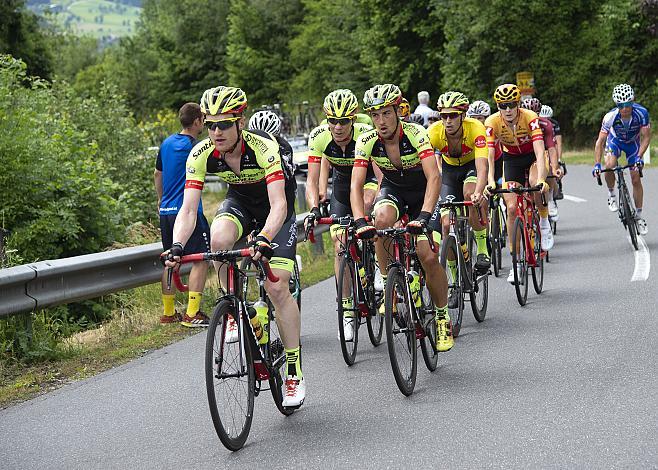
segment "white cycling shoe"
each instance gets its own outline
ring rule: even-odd
[[[542,242],[542,249],[545,251],[549,251],[553,247],[554,243],[554,238],[550,224],[547,228],[540,225],[541,238]]]
[[[384,290],[384,283],[383,278],[379,269],[377,265],[375,268],[374,289],[378,292],[383,292]]]
[[[233,316],[227,316],[226,329],[224,335],[224,341],[227,343],[235,343],[238,339],[238,326],[236,321]]]
[[[343,328],[345,339],[345,341],[352,341],[354,337],[354,317],[343,317]],[[338,332],[338,338],[340,341],[340,332]]]
[[[647,223],[646,223],[645,219],[644,219],[640,217],[636,219],[636,223],[638,228],[638,233],[641,235],[647,235],[648,231]]]
[[[559,214],[557,204],[552,200],[548,202],[548,211],[549,217],[555,221],[559,221]]]
[[[618,205],[617,201],[616,196],[609,196],[607,202],[608,205],[608,209],[612,212],[616,212],[618,209]]]
[[[515,285],[514,270],[513,266],[509,272],[507,280],[507,282],[513,285]],[[520,266],[517,266],[517,274],[521,284],[523,284],[521,268]]]
[[[287,376],[285,382],[285,394],[282,403],[282,407],[299,407],[304,402],[306,391],[306,386],[304,378],[300,378],[296,376]]]

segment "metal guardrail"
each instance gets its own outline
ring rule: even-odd
[[[44,261],[0,270],[0,318],[35,310],[98,297],[120,291],[158,282],[162,276],[163,268],[159,258],[162,248],[161,242],[140,246],[55,260]],[[303,221],[307,213],[297,216],[298,243],[303,237]],[[327,231],[328,226],[324,225],[316,229],[317,234]]]

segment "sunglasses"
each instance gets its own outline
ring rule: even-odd
[[[435,122],[439,120],[439,118],[435,117],[429,117],[428,120],[428,122]]]
[[[446,113],[440,113],[440,115],[441,119],[445,120],[450,119],[456,119],[463,113],[459,112],[448,112]]]
[[[327,121],[332,125],[336,125],[340,124],[341,126],[345,126],[349,124],[352,120],[352,118],[343,118],[327,117]]]
[[[242,117],[232,117],[234,118],[229,118],[215,121],[207,120],[204,121],[204,127],[208,130],[213,131],[217,129],[224,131],[232,127],[235,122]]]
[[[629,108],[627,107],[632,107],[633,102],[627,102],[625,103],[621,103],[617,104],[617,108],[620,109]]]
[[[517,108],[518,104],[517,102],[506,102],[502,103],[499,103],[497,106],[499,110],[504,110]]]

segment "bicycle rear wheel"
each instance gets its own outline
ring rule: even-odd
[[[464,291],[463,287],[464,283],[463,275],[464,277],[463,261],[461,251],[457,246],[456,240],[453,236],[449,236],[441,245],[440,258],[440,262],[446,272],[448,283],[448,310],[452,325],[452,332],[455,339],[459,334],[462,321],[464,306]],[[457,264],[456,269],[451,270],[448,264],[448,258],[452,258]]]
[[[524,235],[524,223],[521,217],[517,217],[514,224],[512,239],[512,268],[514,271],[515,289],[518,301],[521,306],[525,305],[527,301],[528,287],[528,272],[526,247],[526,241]]]
[[[252,422],[255,392],[255,375],[252,350],[252,344],[246,330],[249,326],[237,314],[231,301],[223,299],[216,307],[208,328],[205,355],[205,371],[207,395],[213,424],[222,444],[230,450],[235,451],[242,448],[248,436]],[[226,332],[227,322],[230,317],[239,322],[237,341],[227,343]]]
[[[474,318],[479,322],[483,322],[486,315],[488,303],[488,273],[481,274],[474,270],[473,271],[473,280],[471,283],[471,289],[469,292],[469,298]],[[476,255],[476,245],[473,233],[469,231],[469,239],[468,243],[470,259],[475,259]]]
[[[337,290],[338,320],[339,336],[342,354],[345,361],[348,366],[353,365],[355,360],[358,342],[358,328],[360,321],[359,300],[357,283],[358,279],[355,272],[354,265],[354,261],[347,255],[342,258],[337,280]],[[346,339],[345,330],[346,324],[351,326],[353,334],[352,339]],[[345,292],[348,292],[352,303],[348,306],[343,306],[343,299]]]
[[[489,234],[489,246],[492,264],[494,269],[494,275],[498,278],[502,265],[502,247],[499,239],[501,235],[500,218],[500,212],[498,207],[494,207],[494,211],[491,211]]]
[[[294,412],[294,408],[286,408],[282,406],[283,399],[285,394],[285,381],[287,364],[285,351],[276,320],[276,313],[270,305],[269,316],[269,337],[267,355],[270,366],[270,376],[269,383],[272,396],[277,408],[283,415],[288,416]]]
[[[436,349],[437,328],[435,311],[435,307],[423,275],[420,280],[420,289],[421,307],[418,312],[424,333],[424,336],[420,339],[421,350],[426,367],[432,372],[436,370],[438,359],[438,352]]]
[[[540,222],[538,214],[534,212],[533,217],[533,230],[530,234],[530,237],[533,241],[532,245],[533,247],[536,266],[531,267],[531,271],[534,289],[537,294],[541,294],[543,289],[544,275],[544,258],[542,255],[542,248],[541,239]]]
[[[415,385],[417,370],[417,352],[415,324],[412,313],[407,281],[405,274],[398,266],[392,266],[388,271],[385,298],[385,307],[386,311],[385,320],[389,356],[394,376],[399,389],[405,396],[412,395]]]
[[[371,241],[364,242],[363,257],[365,265],[365,273],[367,277],[367,281],[365,289],[366,298],[366,302],[368,306],[368,315],[366,320],[368,333],[372,345],[376,347],[380,345],[384,329],[384,315],[379,315],[379,306],[383,299],[381,293],[377,293],[374,288],[375,265],[374,248]]]

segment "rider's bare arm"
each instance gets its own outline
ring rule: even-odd
[[[196,226],[197,212],[201,196],[202,190],[193,188],[185,188],[184,193],[183,203],[176,218],[173,231],[173,242],[179,242],[184,246],[192,234]]]

